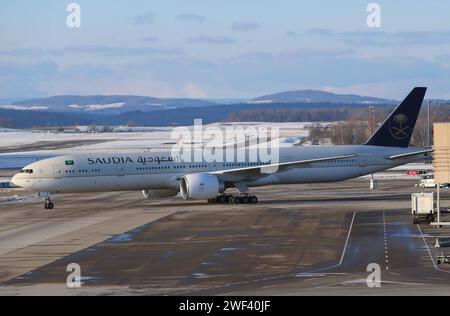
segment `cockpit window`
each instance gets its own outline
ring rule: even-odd
[[[22,173],[27,173],[32,174],[33,173],[33,169],[23,169],[19,172]]]

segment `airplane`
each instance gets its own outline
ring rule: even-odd
[[[145,198],[159,198],[177,196],[180,192],[183,199],[206,200],[211,203],[256,203],[259,198],[249,193],[249,188],[268,185],[328,182],[341,181],[374,173],[419,160],[428,159],[433,149],[428,147],[408,147],[413,131],[426,91],[426,87],[415,87],[380,126],[364,145],[314,146],[280,148],[278,161],[249,160],[232,162],[184,162],[173,159],[170,152],[148,152],[105,154],[86,153],[53,157],[29,164],[12,178],[11,182],[20,187],[33,191],[43,193],[45,209],[51,209],[55,206],[50,195],[57,193],[72,193],[141,190]],[[231,188],[238,189],[239,195],[226,193]]]

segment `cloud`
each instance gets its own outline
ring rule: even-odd
[[[319,88],[322,90],[339,94],[353,94],[386,98],[396,100],[401,100],[411,91],[412,87],[419,86],[430,86],[427,91],[426,98],[434,98],[433,95],[437,89],[433,92],[434,84],[431,88],[429,79],[419,78],[413,79],[403,79],[391,80],[387,79],[383,81],[367,83],[365,84],[357,84],[346,86],[326,86]]]
[[[247,32],[250,31],[261,28],[260,27],[260,24],[256,22],[246,21],[236,21],[231,25],[231,29],[235,31]]]
[[[318,50],[301,50],[296,52],[284,53],[255,53],[242,55],[218,62],[209,73],[209,84],[225,87],[231,90],[242,92],[233,96],[245,96],[249,94],[257,95],[271,92],[309,88],[318,89],[325,87],[368,87],[376,84],[381,86],[383,82],[399,82],[395,86],[399,92],[395,95],[388,96],[401,98],[399,86],[403,83],[405,87],[409,88],[414,84],[419,82],[431,84],[441,80],[441,85],[450,83],[445,71],[436,64],[419,59],[403,57],[387,58],[365,58],[353,55],[351,51],[335,50],[322,51]],[[199,79],[195,79],[198,83],[203,84]],[[443,87],[441,91],[446,91]],[[380,95],[375,93],[374,96]]]
[[[200,35],[201,36],[190,37],[188,38],[188,42],[192,43],[209,44],[230,44],[235,42],[236,40],[232,38],[225,36],[219,36],[221,35],[216,36],[212,36]]]
[[[57,64],[51,62],[23,63],[19,64],[8,62],[0,62],[0,95],[9,98],[21,98],[42,96],[43,92],[39,88],[39,83],[48,80],[52,80],[58,76],[58,68]]]
[[[355,31],[337,32],[327,29],[311,29],[304,32],[303,35],[312,37],[333,38],[340,40],[350,45],[371,46],[395,46],[422,45],[445,44],[450,43],[450,30],[420,31],[406,31],[388,32],[377,30],[369,30],[363,31],[359,30]]]
[[[14,63],[2,62],[0,65],[0,76],[20,76],[28,78],[41,78],[50,77],[54,75],[58,72],[58,64],[51,62],[28,63],[24,63],[18,64]]]
[[[183,55],[182,51],[178,49],[163,48],[157,47],[118,47],[114,46],[94,45],[81,45],[79,46],[68,46],[64,48],[64,53],[74,53],[95,54],[112,56],[143,55],[153,55],[157,54],[172,55]]]
[[[444,54],[429,61],[417,58],[410,58],[403,55],[396,57],[384,57],[377,55],[367,57],[358,55],[358,50],[343,48],[319,49],[304,49],[286,52],[255,51],[239,55],[231,54],[227,57],[205,58],[182,53],[161,47],[122,47],[95,45],[83,45],[60,48],[68,56],[64,58],[54,57],[60,63],[33,63],[22,61],[13,62],[6,57],[0,58],[0,94],[2,98],[27,97],[62,94],[133,94],[172,97],[218,98],[227,97],[252,97],[273,92],[308,88],[361,94],[401,99],[413,85],[428,85],[430,90],[429,96],[438,97],[448,95],[450,83],[448,75],[450,56]]]
[[[186,14],[180,14],[176,16],[176,19],[182,21],[187,22],[191,22],[200,24],[206,22],[206,17],[196,14],[188,13],[184,13]]]
[[[287,30],[285,34],[288,36],[293,37],[294,37],[301,35],[297,32],[291,30]]]
[[[29,48],[17,48],[15,49],[1,49],[0,52],[0,56],[39,56],[43,54],[43,51],[39,49]]]
[[[147,42],[154,42],[158,41],[158,38],[154,36],[149,36],[142,38],[142,41]]]
[[[147,12],[147,13],[140,15],[135,16],[132,20],[133,24],[139,26],[143,26],[151,24],[153,24],[155,20],[156,14],[153,12]]]
[[[191,98],[205,98],[207,97],[207,93],[196,84],[191,82],[189,82],[181,88],[181,94],[186,97]]]
[[[334,32],[330,30],[321,28],[313,28],[315,29],[310,29],[305,32],[306,35],[313,36],[330,36],[334,34]]]

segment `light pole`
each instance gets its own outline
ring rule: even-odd
[[[373,106],[369,106],[369,118],[370,134],[370,138],[373,134],[373,127],[374,111],[375,107]],[[374,175],[372,172],[371,176],[370,185],[370,189],[375,189],[377,186],[377,184],[374,179]]]
[[[430,112],[431,100],[428,100],[427,117],[427,145],[429,148],[431,143],[430,140]]]
[[[369,106],[370,116],[370,136],[372,136],[373,132],[373,118],[374,106]]]

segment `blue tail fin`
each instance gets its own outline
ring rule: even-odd
[[[366,145],[377,146],[400,147],[408,147],[424,97],[427,88],[423,87],[415,87],[396,109],[388,117],[367,142]]]

